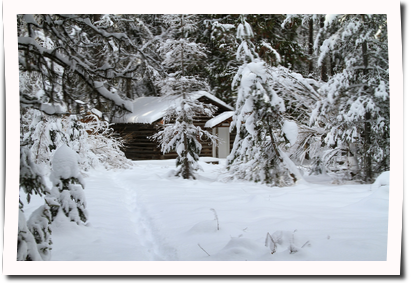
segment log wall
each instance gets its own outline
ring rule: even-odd
[[[153,141],[147,138],[157,133],[156,124],[115,124],[111,127],[124,138],[125,147],[123,150],[127,158],[133,160],[150,160],[169,159],[173,159],[177,157],[176,152],[171,152],[163,155],[157,142]],[[200,157],[212,157],[212,151],[213,147],[210,140],[204,140],[203,137],[200,141],[202,145],[202,149]],[[212,134],[212,129],[206,129],[202,127],[209,118],[207,117],[199,117],[194,120],[194,125],[199,126]]]
[[[133,160],[142,160],[161,159],[162,154],[156,142],[149,140],[148,137],[154,135],[157,131],[153,124],[133,124],[130,123],[126,124],[115,124],[111,126],[120,136],[124,138],[124,143],[125,147],[123,150],[127,158]]]

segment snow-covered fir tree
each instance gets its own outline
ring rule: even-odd
[[[178,155],[176,163],[177,168],[176,176],[180,176],[186,179],[195,179],[195,173],[199,168],[198,161],[202,146],[198,139],[203,135],[214,143],[218,140],[208,132],[194,125],[194,119],[198,116],[203,114],[211,117],[215,111],[215,107],[211,105],[207,105],[199,101],[192,98],[191,93],[195,91],[207,88],[206,82],[197,76],[196,73],[206,56],[204,49],[201,45],[191,41],[189,36],[195,25],[196,15],[166,15],[165,20],[170,27],[172,37],[162,44],[159,49],[164,59],[163,64],[169,72],[167,79],[158,82],[165,99],[172,97],[179,97],[181,102],[177,105],[173,105],[167,110],[164,118],[165,126],[163,130],[153,136],[152,139],[157,140],[161,147],[162,152],[165,153],[175,150]]]
[[[38,261],[43,260],[40,254],[38,249],[36,240],[35,240],[34,236],[27,226],[27,222],[23,211],[19,210],[18,232],[17,241],[17,261]]]
[[[329,149],[323,153],[324,166],[341,171],[341,165],[347,178],[371,182],[376,175],[389,169],[390,120],[389,113],[389,78],[386,15],[327,15],[324,28],[320,31],[326,38],[321,44],[318,62],[320,66],[325,56],[331,55],[335,62],[334,75],[329,78],[328,82],[321,87],[320,92],[326,97],[319,102],[313,112],[311,119],[311,124],[326,129],[326,134],[324,140]]]
[[[200,139],[208,139],[215,144],[217,141],[217,137],[204,130],[200,127],[194,125],[194,118],[200,115],[205,115],[211,117],[215,111],[215,106],[200,103],[196,100],[191,100],[192,98],[182,99],[181,103],[168,109],[163,119],[164,119],[165,127],[153,136],[151,138],[158,141],[164,154],[172,151],[176,151],[178,155],[176,162],[177,170],[175,174],[177,176],[181,176],[185,179],[195,179],[195,171],[200,169],[198,162],[200,153],[202,149],[202,144],[200,143]]]
[[[205,30],[202,39],[208,49],[208,65],[207,70],[208,74],[207,79],[211,89],[212,94],[219,98],[230,105],[235,105],[234,92],[231,87],[231,82],[234,75],[237,71],[240,63],[236,60],[235,55],[237,46],[236,27],[233,23],[232,15],[221,16],[215,15],[213,19],[210,18],[211,15],[203,15]]]
[[[19,210],[18,238],[17,249],[17,260],[22,261],[42,260],[49,257],[50,247],[51,243],[50,238],[51,231],[49,225],[51,224],[50,213],[50,207],[46,204],[38,209],[42,212],[37,214],[35,218],[31,218],[29,222],[27,220],[24,214],[24,208],[23,203],[19,197]],[[42,167],[35,163],[35,160],[31,151],[26,147],[21,147],[20,154],[20,193],[26,195],[27,202],[30,202],[31,196],[35,195],[44,196],[50,194],[50,190],[47,185],[45,179],[46,175]]]
[[[251,27],[242,15],[236,36],[241,40],[237,52],[237,59],[243,63],[233,80],[233,87],[237,88],[238,94],[235,113],[231,127],[236,127],[237,132],[232,151],[228,158],[228,166],[229,174],[234,178],[251,180],[277,186],[292,185],[297,179],[287,155],[282,152],[279,146],[283,139],[282,127],[284,122],[282,116],[285,109],[284,103],[273,88],[274,82],[270,68],[259,57],[255,50],[251,40],[254,36]]]

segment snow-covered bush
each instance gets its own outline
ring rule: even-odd
[[[102,165],[107,169],[126,168],[133,164],[127,159],[121,149],[123,146],[123,142],[121,138],[116,136],[113,130],[108,122],[100,120],[98,116],[92,113],[85,116],[81,119],[75,115],[63,117],[49,116],[35,109],[28,109],[22,116],[21,122],[22,128],[22,137],[23,143],[27,145],[33,155],[34,163],[44,166],[47,174],[50,169],[50,162],[53,154],[56,149],[64,143],[79,154],[79,166],[82,171],[87,171],[92,168]]]
[[[373,188],[375,189],[379,188],[383,186],[384,187],[388,187],[390,183],[390,171],[385,171],[378,176],[375,181],[372,185]]]
[[[74,151],[64,144],[54,153],[52,161],[52,171],[50,177],[53,187],[51,195],[59,202],[61,211],[72,221],[76,222],[79,225],[81,221],[86,223],[87,219],[86,202],[83,190],[84,188],[84,181],[81,175],[78,165],[78,156]]]
[[[112,169],[121,168],[125,169],[132,166],[132,162],[126,158],[124,153],[121,149],[124,145],[122,139],[116,135],[108,122],[100,120],[98,116],[94,114],[89,114],[84,119],[84,121],[75,120],[74,124],[79,124],[78,137],[73,139],[68,145],[80,155],[80,168],[85,171],[92,167],[92,168],[97,166],[102,165],[107,169]]]

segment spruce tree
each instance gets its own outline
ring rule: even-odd
[[[237,52],[237,59],[243,63],[233,81],[233,87],[237,89],[238,95],[236,109],[231,127],[236,127],[237,132],[232,152],[228,157],[228,170],[231,177],[238,179],[246,179],[278,186],[291,185],[297,180],[290,163],[286,163],[288,158],[279,148],[282,139],[282,130],[283,121],[282,114],[285,110],[284,103],[273,88],[275,83],[270,68],[259,57],[252,42],[253,32],[245,17],[241,15],[237,33],[240,42]]]
[[[236,101],[236,93],[231,87],[232,78],[237,71],[240,65],[235,56],[237,45],[235,20],[233,15],[201,15],[205,31],[202,33],[201,40],[204,43],[208,50],[208,64],[207,71],[208,73],[207,80],[213,94],[220,99],[229,105],[234,106]]]
[[[163,64],[169,72],[167,79],[158,82],[165,99],[172,98],[180,103],[171,106],[166,112],[164,119],[166,124],[164,129],[151,137],[159,142],[163,153],[175,150],[178,154],[176,165],[178,168],[176,175],[188,179],[195,179],[195,173],[199,168],[197,163],[202,147],[197,137],[205,136],[215,143],[216,138],[208,132],[194,125],[194,118],[202,114],[211,116],[215,110],[214,106],[205,104],[193,99],[191,92],[208,88],[206,82],[199,78],[196,74],[206,55],[202,46],[190,40],[190,34],[195,30],[196,15],[166,15],[165,20],[169,25],[171,34],[174,38],[170,38],[160,46],[160,51],[164,59]]]
[[[320,54],[317,62],[322,66],[325,57],[330,53],[335,62],[335,73],[320,90],[325,97],[314,110],[310,124],[326,128],[325,142],[331,148],[324,154],[325,166],[336,167],[339,161],[344,158],[347,165],[343,167],[347,178],[370,182],[381,172],[389,170],[389,145],[390,137],[388,56],[386,15],[339,15],[334,17],[326,17],[325,27],[320,31],[326,39],[322,43],[319,50]]]
[[[50,238],[51,232],[50,226],[51,222],[51,206],[45,199],[45,204],[38,209],[34,216],[30,217],[29,222],[24,215],[24,206],[21,200],[21,195],[19,195],[19,220],[18,231],[17,254],[17,260],[21,261],[46,260],[50,257],[50,252],[52,243]],[[42,168],[42,167],[35,163],[32,152],[26,147],[21,147],[20,158],[20,192],[26,195],[27,201],[29,203],[32,195],[46,196],[50,194],[50,190],[47,186],[45,180],[45,173]]]

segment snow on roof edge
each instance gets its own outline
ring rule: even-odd
[[[212,128],[217,125],[226,120],[230,118],[234,115],[235,112],[233,111],[228,111],[224,112],[215,117],[212,118],[205,123],[205,127],[208,128]]]

